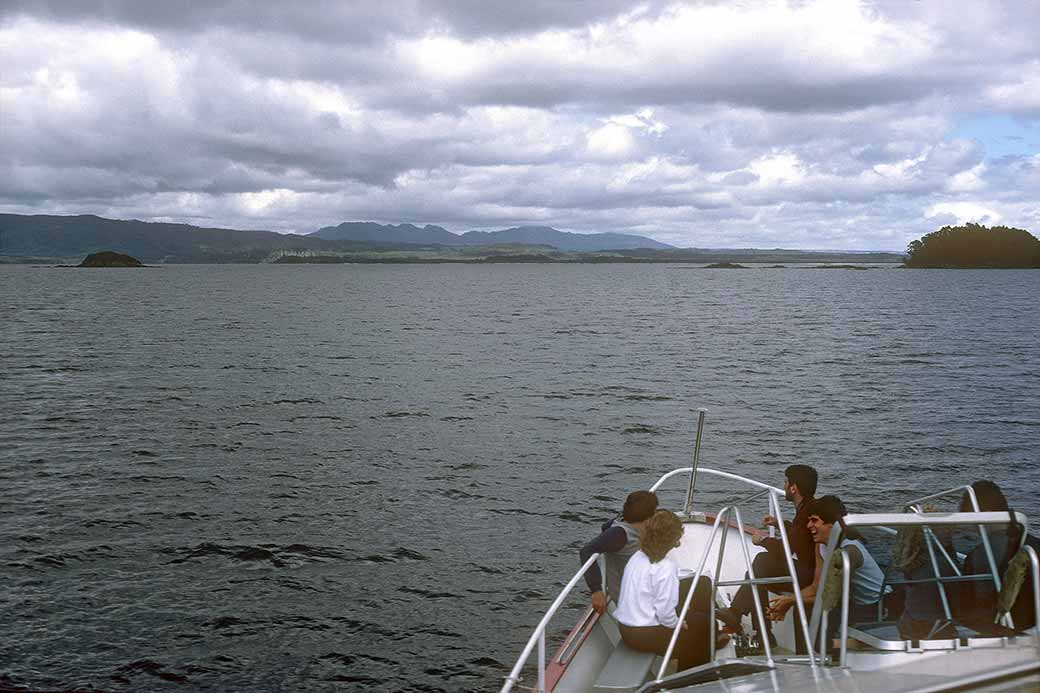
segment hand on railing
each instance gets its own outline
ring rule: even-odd
[[[765,527],[777,526],[777,520],[774,516],[770,515],[765,515],[762,520],[762,525]]]
[[[607,598],[605,594],[602,590],[600,590],[593,593],[591,597],[591,606],[595,612],[602,615],[606,611],[607,603]]]

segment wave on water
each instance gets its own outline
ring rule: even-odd
[[[329,547],[317,547],[301,544],[293,544],[282,547],[268,544],[252,546],[248,545],[226,545],[204,542],[192,547],[159,549],[161,554],[175,557],[168,563],[177,564],[212,557],[222,557],[235,561],[247,563],[258,562],[267,562],[276,567],[294,566],[307,561],[315,562],[344,561],[352,559],[351,553]]]
[[[177,683],[189,683],[189,678],[185,675],[168,670],[164,664],[148,659],[142,659],[130,663],[119,668],[111,677],[114,682],[127,684],[132,683],[133,678],[140,675],[152,676],[162,680]]]

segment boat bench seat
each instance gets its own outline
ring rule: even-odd
[[[657,655],[653,653],[639,652],[629,647],[622,641],[618,641],[616,647],[604,666],[594,685],[594,691],[635,691],[645,682]]]

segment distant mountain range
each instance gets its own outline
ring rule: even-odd
[[[645,248],[652,249],[673,249],[673,246],[640,236],[616,233],[602,233],[582,234],[560,231],[548,226],[524,226],[495,231],[471,231],[461,234],[452,233],[439,226],[427,225],[420,228],[410,224],[384,225],[372,222],[346,222],[336,226],[323,228],[308,236],[329,240],[341,240],[451,246],[510,245],[536,245],[549,246],[562,251],[588,252]]]
[[[348,222],[306,235],[282,234],[269,231],[205,228],[181,224],[106,219],[92,215],[66,216],[0,214],[0,262],[77,264],[92,252],[111,251],[129,255],[147,264],[178,263],[254,263],[279,261],[326,262],[653,262],[697,263],[726,261],[761,263],[784,262],[900,262],[903,256],[893,253],[857,253],[784,250],[677,248],[639,236],[613,233],[587,234],[567,233],[543,225],[455,234],[437,226],[385,225],[369,222]]]

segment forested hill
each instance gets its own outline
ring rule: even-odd
[[[156,223],[133,220],[112,220],[91,215],[65,216],[0,214],[0,255],[11,258],[80,259],[92,253],[109,250],[131,255],[147,263],[164,263],[259,262],[278,250],[324,250],[338,246],[319,239],[263,231],[202,228],[184,224]]]
[[[774,249],[739,249],[649,248],[640,246],[653,240],[621,234],[574,235],[546,227],[524,227],[496,232],[470,232],[461,236],[442,230],[453,244],[438,243],[425,234],[431,227],[398,226],[406,241],[392,235],[393,241],[337,239],[332,240],[310,235],[282,234],[268,231],[202,228],[185,224],[159,223],[107,219],[91,215],[65,216],[0,214],[0,262],[76,264],[92,253],[110,251],[133,256],[146,264],[179,263],[254,263],[284,260],[299,262],[407,262],[411,263],[442,262],[594,262],[715,263],[719,262],[778,263],[897,263],[903,259],[900,254],[823,252]],[[456,246],[455,238],[464,242]]]
[[[964,226],[946,226],[910,243],[907,249],[906,267],[914,268],[1040,268],[1040,241],[1026,230],[1001,226],[990,227],[969,223]]]
[[[582,234],[562,231],[546,226],[525,226],[493,231],[471,231],[461,234],[454,234],[439,226],[429,225],[418,227],[411,224],[384,225],[373,222],[345,222],[336,226],[322,228],[310,236],[330,240],[346,240],[370,242],[383,242],[451,246],[507,245],[533,245],[550,246],[561,251],[593,251],[640,249],[670,249],[675,247],[643,236],[617,233],[596,233]]]
[[[675,247],[643,236],[608,232],[602,233],[580,234],[560,231],[551,227],[539,226],[526,226],[494,231],[472,231],[462,234],[462,238],[465,243],[473,245],[502,244],[515,244],[548,245],[563,251],[589,251],[612,250],[652,249],[660,250],[673,249]]]

